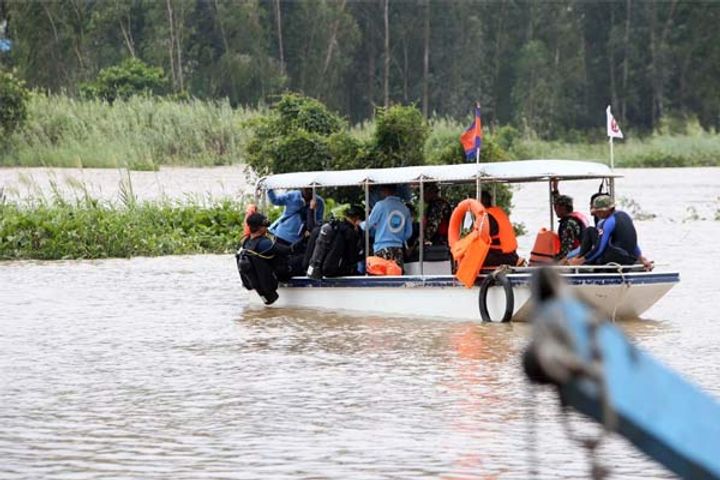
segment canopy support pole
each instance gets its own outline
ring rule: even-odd
[[[419,197],[419,237],[418,241],[419,245],[419,251],[420,273],[424,280],[424,185],[423,178],[421,175],[419,186]]]
[[[553,198],[552,177],[549,181],[548,186],[549,197],[550,225],[551,229],[549,230],[554,231],[554,211]]]
[[[367,259],[369,256],[369,227],[368,223],[369,217],[369,203],[370,199],[369,192],[369,183],[366,179],[364,186],[365,202],[365,218],[364,241],[365,269],[365,275],[368,276],[367,267]]]

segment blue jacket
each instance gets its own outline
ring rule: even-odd
[[[272,189],[268,191],[268,197],[271,203],[277,206],[281,205],[285,206],[284,210],[280,218],[273,223],[269,228],[270,232],[277,237],[292,244],[296,243],[303,238],[303,233],[306,227],[308,211],[308,207],[300,190],[292,190],[282,194],[275,193]],[[316,195],[317,205],[315,212],[315,224],[321,224],[324,214],[324,201],[320,196]]]
[[[399,197],[389,196],[375,204],[367,220],[366,225],[370,232],[374,234],[374,242],[373,249],[376,251],[392,247],[402,247],[404,243],[412,234],[412,219],[408,209]]]

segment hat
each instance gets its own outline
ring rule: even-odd
[[[591,211],[602,210],[607,210],[615,207],[614,203],[612,199],[609,195],[599,195],[593,199],[591,207]]]
[[[563,206],[570,208],[574,207],[573,206],[573,199],[570,197],[566,195],[557,195],[554,200],[554,205]]]
[[[350,205],[345,211],[345,216],[350,217],[356,217],[362,219],[360,220],[364,220],[365,214],[364,208],[362,206],[358,205]]]
[[[270,224],[269,220],[262,214],[256,212],[247,217],[246,222],[248,226],[252,228],[256,228],[264,226],[269,226]]]

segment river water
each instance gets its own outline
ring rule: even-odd
[[[529,389],[521,376],[519,359],[528,331],[528,325],[454,323],[423,319],[421,314],[406,318],[358,317],[303,311],[249,309],[230,255],[98,260],[0,263],[0,479],[202,478],[267,479],[314,478],[441,478],[448,479],[529,478],[533,466],[541,478],[587,478],[588,462],[582,449],[566,438],[556,398],[548,391]],[[720,169],[682,169],[674,170],[627,170],[617,185],[618,195],[637,217],[657,216],[637,222],[643,250],[664,269],[679,269],[683,281],[640,320],[621,324],[637,343],[714,394],[720,397],[720,325],[717,316],[720,221],[713,220],[720,205]],[[600,448],[599,457],[615,478],[673,478],[621,438],[612,438]],[[533,231],[547,223],[547,186],[527,185],[516,191],[513,218]],[[164,192],[172,196],[207,192],[207,186],[234,172],[173,169],[178,172]],[[595,181],[561,185],[582,207],[596,187]],[[595,426],[573,414],[570,422],[582,432],[595,433]],[[519,242],[525,252],[531,242],[530,234]],[[227,184],[231,195],[240,186]],[[106,192],[118,180],[107,180]]]

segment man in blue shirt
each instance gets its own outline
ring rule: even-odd
[[[375,204],[364,227],[368,229],[370,233],[374,235],[374,241],[373,248],[375,256],[394,261],[402,268],[404,264],[404,253],[403,249],[404,243],[412,236],[412,218],[409,210],[404,203],[396,194],[397,190],[395,185],[382,185],[380,189],[381,200]]]
[[[612,198],[608,195],[599,195],[593,199],[591,213],[599,219],[596,228],[589,227],[587,232],[584,236],[579,254],[568,262],[573,265],[589,264],[594,265],[602,265],[610,263],[616,263],[622,265],[632,265],[639,261],[649,270],[652,269],[652,263],[643,257],[637,242],[637,233],[632,220],[626,212],[616,210]]]
[[[271,203],[277,206],[281,205],[285,207],[281,217],[270,226],[269,231],[283,243],[293,245],[303,240],[305,233],[310,231],[317,225],[321,224],[324,214],[324,200],[319,196],[313,194],[312,188],[305,188],[301,190],[292,190],[285,193],[277,193],[272,189],[268,191],[268,197]]]

